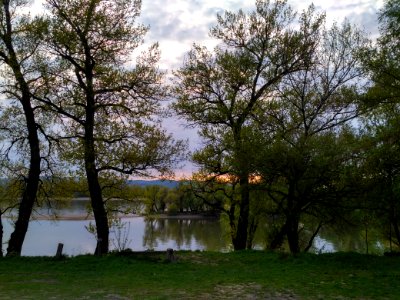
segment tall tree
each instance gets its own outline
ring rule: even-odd
[[[98,241],[96,253],[107,253],[109,249],[109,223],[100,178],[122,174],[148,175],[148,169],[154,169],[162,173],[168,172],[171,165],[177,158],[176,154],[182,149],[182,144],[174,142],[170,135],[166,134],[155,119],[160,109],[159,100],[166,96],[162,85],[162,75],[155,66],[160,56],[156,43],[149,50],[139,55],[135,63],[130,62],[132,53],[141,43],[147,28],[135,23],[140,13],[141,1],[121,0],[75,0],[66,2],[61,0],[48,0],[46,5],[50,15],[48,20],[49,28],[44,40],[49,53],[42,64],[43,78],[39,100],[56,114],[60,125],[59,138],[66,141],[63,145],[63,153],[68,160],[77,164],[85,171],[95,220]]]
[[[387,0],[378,17],[380,24],[380,36],[377,40],[375,49],[367,49],[363,56],[366,69],[370,72],[372,79],[373,85],[371,89],[369,98],[373,100],[373,103],[392,102],[398,103],[400,95],[400,46],[399,42],[400,32],[400,5],[398,1],[394,0]]]
[[[399,1],[387,0],[379,14],[380,30],[380,36],[377,40],[375,49],[367,51],[364,56],[365,69],[370,73],[372,84],[368,96],[369,104],[373,104],[374,109],[364,120],[365,130],[364,137],[368,142],[368,148],[364,156],[365,160],[363,165],[365,176],[369,181],[371,187],[369,195],[378,195],[380,201],[372,199],[370,208],[374,210],[380,220],[389,225],[389,235],[392,242],[392,232],[396,238],[395,242],[400,245],[400,226],[399,175],[399,133],[400,119],[399,115],[400,93],[400,5]]]
[[[247,14],[240,9],[238,13],[227,12],[223,15],[218,15],[218,25],[211,29],[211,36],[221,41],[221,45],[215,48],[214,55],[205,48],[197,45],[188,53],[183,67],[176,72],[177,82],[175,92],[178,100],[174,107],[178,113],[191,123],[199,126],[201,135],[208,145],[197,154],[198,162],[206,173],[219,176],[228,174],[238,182],[240,188],[238,204],[232,207],[233,215],[238,215],[232,239],[235,250],[246,249],[248,231],[250,199],[250,178],[254,170],[248,151],[251,147],[247,141],[246,127],[253,113],[272,95],[275,88],[284,77],[303,68],[315,49],[319,35],[319,30],[325,16],[314,16],[313,6],[299,16],[299,29],[295,29],[296,15],[284,0],[270,1],[257,0],[255,12]]]
[[[265,154],[261,156],[260,173],[267,185],[267,189],[277,208],[275,213],[284,217],[281,228],[278,232],[278,237],[286,235],[291,252],[296,253],[300,251],[299,236],[301,218],[307,213],[324,222],[334,217],[335,207],[348,191],[341,180],[347,167],[352,163],[352,145],[355,139],[347,123],[361,114],[359,103],[365,89],[363,85],[364,73],[358,53],[369,43],[361,32],[345,23],[339,28],[335,23],[330,29],[321,31],[320,42],[303,70],[290,74],[284,78],[275,95],[269,102],[269,108],[262,112],[263,117],[257,120],[258,126],[265,135]],[[330,217],[325,213],[332,212]],[[317,229],[321,227],[321,222]]]
[[[399,156],[400,152],[399,128],[400,130],[399,117],[399,107],[395,104],[386,104],[381,107],[373,111],[364,118],[364,124],[363,137],[364,147],[362,164],[360,164],[361,173],[364,179],[366,195],[364,197],[370,215],[375,217],[382,225],[383,230],[389,238],[390,242],[394,241],[400,247],[400,162]]]
[[[28,164],[27,170],[18,175],[23,177],[23,182],[21,198],[18,208],[18,216],[8,244],[7,255],[20,255],[24,239],[27,231],[30,218],[37,194],[39,183],[39,178],[41,171],[41,160],[39,134],[38,133],[40,127],[37,122],[35,114],[35,109],[32,96],[33,91],[32,85],[35,80],[34,64],[32,59],[38,47],[38,41],[34,39],[33,28],[37,26],[40,22],[33,22],[28,15],[21,13],[29,1],[18,1],[2,0],[0,10],[0,60],[3,65],[3,76],[1,84],[1,91],[8,99],[12,99],[17,106],[22,108],[24,123],[24,128],[22,131],[22,136],[17,137],[13,136],[16,133],[8,130],[11,136],[7,153],[14,147],[24,146],[27,140]]]

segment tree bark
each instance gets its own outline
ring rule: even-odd
[[[96,154],[94,134],[95,120],[95,97],[93,87],[93,64],[91,61],[90,50],[86,49],[85,53],[86,57],[85,66],[85,72],[87,88],[86,89],[86,105],[85,109],[86,117],[85,121],[84,150],[85,169],[92,208],[96,224],[97,242],[95,253],[98,255],[107,254],[109,250],[109,231],[108,218],[103,199],[101,187],[99,181],[98,172],[96,166]]]
[[[271,250],[275,250],[281,247],[284,241],[285,235],[287,235],[286,230],[286,222],[285,224],[281,226],[277,232],[275,232],[271,239],[270,243],[268,248]]]
[[[108,218],[106,210],[104,204],[102,196],[101,188],[99,183],[98,176],[97,172],[90,167],[91,163],[87,161],[85,163],[89,192],[91,200],[91,204],[94,215],[96,225],[97,239],[97,243],[95,253],[99,255],[107,254],[109,250],[109,233]]]
[[[286,225],[287,237],[290,251],[292,254],[296,254],[300,252],[299,237],[298,229],[299,225],[299,217],[295,214],[291,214],[287,216],[287,227]]]
[[[1,210],[0,213],[0,257],[3,257],[3,231],[2,216],[3,212]]]
[[[392,223],[393,228],[395,233],[398,244],[400,244],[400,229],[397,221],[395,221],[397,220],[393,218]]]
[[[310,239],[309,240],[308,245],[305,247],[304,252],[308,252],[311,247],[312,247],[313,243],[313,242],[319,231],[322,227],[322,220],[318,225],[316,229],[313,233]]]
[[[30,218],[36,198],[40,177],[40,151],[39,142],[33,108],[32,108],[30,100],[29,90],[24,81],[23,80],[24,86],[20,81],[20,87],[25,86],[22,99],[22,103],[28,131],[28,141],[30,149],[30,163],[28,176],[25,180],[25,186],[20,204],[18,210],[18,215],[13,232],[10,237],[7,250],[7,256],[14,255],[21,256],[22,247],[29,224]]]
[[[234,250],[242,250],[246,249],[247,243],[248,232],[249,214],[250,201],[249,182],[249,178],[248,174],[243,174],[240,179],[241,197],[239,208],[240,208],[237,228],[235,240],[234,238],[233,242]]]
[[[292,254],[296,254],[300,252],[299,235],[298,228],[299,230],[300,213],[298,209],[298,199],[296,196],[296,192],[297,180],[290,180],[289,183],[288,190],[287,209],[286,214],[286,222],[285,226],[286,230],[286,234],[289,246],[289,249]]]
[[[97,240],[97,244],[95,252],[98,255],[107,254],[109,250],[109,229],[107,212],[105,208],[98,176],[98,172],[96,168],[96,161],[94,137],[94,111],[92,110],[93,104],[89,102],[87,105],[85,133],[85,168],[92,208],[96,224]]]

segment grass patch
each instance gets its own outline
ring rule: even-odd
[[[0,259],[0,299],[264,299],[268,298],[279,299],[400,299],[398,284],[400,277],[400,257],[370,256],[352,253],[343,253],[316,255],[305,254],[295,257],[259,251],[245,251],[229,253],[203,252],[177,252],[178,262],[170,263],[166,262],[164,253],[130,253],[126,255],[110,255],[102,257],[80,256],[58,260],[47,257],[36,257],[4,258]]]

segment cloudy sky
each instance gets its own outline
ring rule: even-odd
[[[140,20],[143,24],[150,25],[150,30],[146,36],[146,41],[151,42],[159,41],[162,51],[162,55],[161,68],[170,69],[178,67],[182,60],[184,53],[188,51],[194,42],[211,46],[216,44],[208,35],[209,30],[216,22],[216,14],[225,12],[225,10],[236,11],[241,8],[246,11],[253,10],[255,1],[251,0],[142,0],[142,14]],[[377,11],[383,6],[383,0],[289,0],[289,4],[297,10],[302,10],[308,7],[312,2],[316,6],[317,10],[326,12],[328,25],[334,21],[341,22],[346,18],[372,35],[377,35]]]
[[[222,13],[226,10],[235,11],[241,8],[246,11],[253,11],[255,1],[251,0],[142,0],[142,14],[139,20],[144,24],[149,25],[150,29],[145,38],[147,44],[159,42],[162,55],[160,63],[160,68],[167,70],[170,75],[172,70],[177,68],[181,65],[184,56],[194,42],[208,46],[211,50],[217,43],[208,36],[209,30],[216,22],[216,13]],[[346,18],[353,24],[361,28],[372,38],[376,37],[378,33],[377,13],[383,5],[383,0],[313,0],[289,0],[289,4],[297,10],[303,10],[313,2],[318,11],[326,12],[328,25],[335,21],[340,23]],[[201,142],[197,136],[195,130],[184,128],[184,121],[170,120],[165,123],[168,131],[173,132],[177,138],[189,139],[191,150],[201,147]],[[191,164],[187,162],[184,167],[176,170],[176,176],[189,175],[196,168]]]
[[[210,29],[216,22],[216,15],[227,10],[234,11],[241,9],[245,11],[250,11],[254,9],[255,0],[142,0],[142,13],[139,21],[151,27],[145,38],[145,43],[142,48],[144,49],[155,42],[159,43],[162,55],[159,67],[167,71],[168,76],[171,76],[171,71],[177,68],[181,65],[185,54],[191,47],[194,42],[212,48],[216,45],[216,41],[211,39],[208,34]],[[385,0],[288,0],[289,4],[296,10],[301,11],[313,3],[319,12],[326,12],[328,25],[335,21],[340,23],[346,18],[353,24],[361,28],[372,38],[378,35],[377,13],[383,5]],[[189,139],[190,150],[201,147],[201,142],[197,136],[195,130],[186,128],[183,121],[172,119],[165,122],[168,131],[175,134],[176,138]],[[195,168],[192,164],[188,163],[184,167],[176,170],[176,176],[189,175]],[[38,12],[44,0],[35,0],[33,10]]]

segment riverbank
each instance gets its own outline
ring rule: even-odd
[[[400,299],[398,281],[400,277],[400,257],[372,256],[350,253],[342,253],[318,255],[304,254],[294,257],[285,254],[256,251],[245,251],[228,253],[204,252],[175,252],[177,262],[168,263],[164,253],[132,253],[123,256],[115,254],[103,257],[81,256],[56,260],[52,258],[38,257],[0,258],[0,299],[223,299]]]

